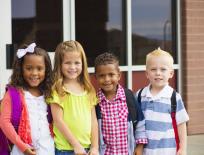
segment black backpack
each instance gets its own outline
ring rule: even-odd
[[[138,120],[137,116],[138,114],[137,110],[138,106],[137,106],[135,97],[133,93],[130,89],[124,89],[126,98],[126,101],[128,109],[128,119],[130,119],[132,121],[133,125],[133,127],[134,131],[135,131]],[[96,113],[97,119],[101,119],[101,112],[99,104],[97,104],[96,109]]]

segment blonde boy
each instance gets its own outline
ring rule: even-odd
[[[172,57],[169,53],[159,48],[149,53],[146,57],[146,75],[149,81],[149,85],[145,87],[142,91],[141,96],[141,107],[144,113],[146,126],[146,130],[148,139],[148,144],[145,146],[143,155],[186,155],[186,144],[187,140],[186,123],[189,119],[189,117],[186,111],[180,94],[176,93],[176,100],[177,104],[176,113],[176,118],[178,131],[178,135],[180,140],[180,147],[178,151],[176,151],[176,145],[174,132],[172,124],[171,111],[171,99],[173,88],[169,86],[168,80],[174,76],[173,64],[174,62]]]

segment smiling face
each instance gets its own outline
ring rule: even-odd
[[[38,88],[41,83],[45,78],[45,64],[44,57],[39,55],[35,55],[31,54],[33,55],[25,55],[24,58],[22,67],[23,73],[23,77],[24,79],[28,85],[29,89]]]
[[[168,84],[168,80],[173,77],[173,72],[174,74],[173,67],[173,66],[171,62],[167,56],[150,56],[152,57],[148,59],[146,67],[146,75],[150,82],[152,89],[160,90],[164,88],[164,86]]]
[[[73,52],[66,52],[64,55],[61,67],[61,70],[64,77],[64,82],[71,80],[77,80],[81,74],[82,72],[82,61],[81,54],[79,52],[75,52],[75,51]]]
[[[105,95],[108,94],[115,94],[117,90],[117,86],[120,79],[120,72],[117,64],[108,64],[104,65],[98,65],[96,68],[96,78],[99,86],[103,91]]]

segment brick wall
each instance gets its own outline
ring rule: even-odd
[[[182,66],[183,74],[183,98],[186,104],[188,112],[190,116],[190,120],[188,124],[188,134],[193,134],[204,133],[204,0],[181,0],[181,7],[182,13],[181,11],[182,27],[181,25],[182,31],[182,56],[183,62],[182,61],[183,68]]]

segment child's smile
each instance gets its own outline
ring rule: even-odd
[[[23,68],[23,77],[24,79],[31,88],[37,88],[44,79],[45,77],[45,64],[43,56],[35,55],[27,55],[24,57]]]

